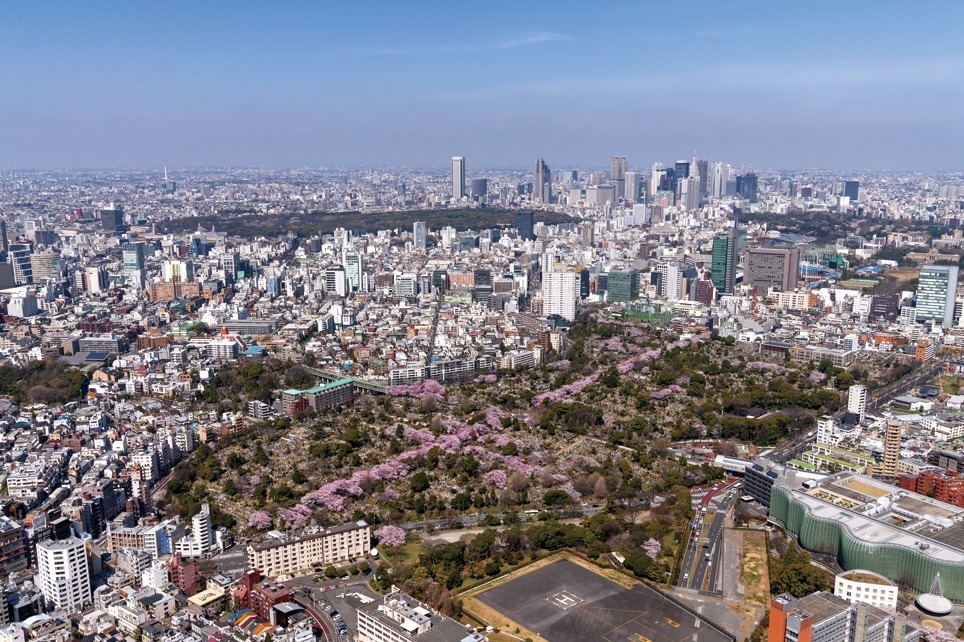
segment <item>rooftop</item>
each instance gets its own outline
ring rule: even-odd
[[[787,476],[779,478],[776,484],[791,491],[795,501],[800,502],[815,519],[839,523],[856,538],[870,544],[901,547],[937,561],[964,565],[964,550],[941,541],[933,535],[952,528],[964,518],[964,510],[923,496],[917,496],[869,477],[847,473],[838,473],[823,480],[810,489],[796,488]],[[871,486],[893,489],[891,493],[874,499],[842,484],[854,479]],[[833,502],[834,496],[839,496],[849,507]]]
[[[878,574],[862,570],[857,569],[839,574],[839,577],[850,581],[868,584],[874,584],[886,586],[896,586],[894,583]]]

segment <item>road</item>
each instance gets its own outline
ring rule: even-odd
[[[466,528],[484,527],[486,520],[490,517],[497,519],[501,522],[505,518],[505,513],[494,512],[486,514],[455,516],[448,518],[427,520],[405,523],[398,526],[408,531],[414,530],[421,531],[430,531],[439,529]],[[580,505],[564,509],[548,509],[527,514],[523,512],[517,513],[520,522],[533,522],[538,521],[538,514],[544,512],[550,512],[560,519],[575,517],[591,517],[606,508],[600,504],[595,505]],[[625,508],[636,508],[636,504],[631,503],[620,507]]]
[[[944,370],[944,363],[936,360],[924,368],[916,370],[889,385],[874,391],[872,399],[868,399],[867,410],[876,409],[884,406],[894,398],[904,394],[927,383]]]
[[[349,622],[352,618],[344,619],[345,614],[341,614],[346,633],[341,636],[338,632],[338,624],[329,613],[334,609],[328,598],[336,589],[342,591],[353,586],[365,586],[373,576],[377,564],[377,560],[369,560],[372,569],[369,574],[353,577],[347,580],[342,579],[330,581],[315,582],[312,576],[305,576],[288,579],[283,583],[297,593],[296,601],[302,605],[323,631],[325,642],[346,642],[352,638],[352,631],[354,627],[354,621]]]
[[[705,494],[700,501],[696,519],[696,528],[691,533],[683,559],[677,586],[716,593],[720,589],[718,572],[722,551],[722,536],[727,514],[735,502],[741,480],[734,478]]]
[[[940,373],[944,367],[942,362],[934,362],[923,369],[918,369],[909,373],[896,381],[874,391],[867,401],[867,411],[876,410],[883,407],[893,399],[909,392],[927,383]],[[784,464],[791,459],[796,458],[815,441],[815,430],[806,434],[792,437],[773,450],[766,454],[766,459],[778,464]],[[833,415],[838,419],[846,412],[846,406]]]

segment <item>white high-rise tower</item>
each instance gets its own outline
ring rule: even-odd
[[[463,156],[454,156],[452,159],[452,166],[453,198],[459,200],[466,196],[465,159]]]
[[[860,421],[863,422],[866,412],[867,390],[866,386],[859,384],[854,384],[848,390],[848,397],[847,408],[848,412],[858,415]]]
[[[61,609],[71,613],[80,610],[91,603],[91,579],[85,541],[72,537],[64,540],[50,540],[38,543],[36,548],[38,573],[40,588],[49,607],[53,609]]]

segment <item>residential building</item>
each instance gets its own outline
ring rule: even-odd
[[[881,464],[877,469],[878,474],[885,479],[896,479],[899,471],[899,462],[902,430],[906,427],[900,422],[893,420],[888,420],[884,435],[884,449],[883,460]]]
[[[14,572],[23,570],[29,566],[29,551],[23,526],[7,516],[0,516],[0,574],[7,575]]]
[[[861,422],[864,420],[866,412],[867,394],[867,386],[860,384],[854,384],[848,390],[847,412],[852,413],[858,416]]]
[[[250,567],[258,569],[268,577],[291,574],[321,565],[327,566],[351,558],[367,557],[371,548],[371,534],[369,525],[364,520],[308,534],[292,539],[274,539],[263,542],[250,544],[247,549],[248,563]]]
[[[64,540],[39,542],[36,547],[38,575],[40,588],[50,608],[61,609],[72,612],[82,609],[91,602],[91,578],[86,543],[82,540],[72,537]]]
[[[543,316],[549,316],[556,315],[570,322],[575,320],[580,288],[580,282],[579,275],[574,272],[546,272],[543,276]]]

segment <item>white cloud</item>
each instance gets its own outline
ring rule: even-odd
[[[964,60],[942,59],[920,61],[872,60],[834,60],[811,63],[768,63],[725,65],[668,73],[584,77],[498,86],[467,92],[445,94],[437,97],[445,100],[528,95],[558,95],[589,96],[616,93],[620,94],[694,90],[699,91],[778,91],[794,89],[854,89],[861,87],[899,88],[906,85],[944,85],[964,72]]]
[[[527,33],[495,41],[457,44],[395,47],[365,47],[349,48],[326,52],[340,55],[355,56],[426,56],[459,53],[466,53],[510,50],[530,46],[554,42],[573,40],[571,36],[555,32],[541,31]]]

